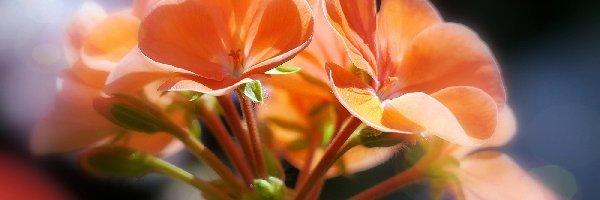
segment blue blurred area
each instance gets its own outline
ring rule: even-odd
[[[519,1],[438,0],[433,2],[448,21],[463,23],[475,29],[490,45],[502,67],[511,105],[517,116],[519,127],[518,133],[511,143],[502,149],[526,169],[555,165],[573,174],[577,185],[577,192],[573,199],[600,199],[600,193],[596,192],[596,181],[600,179],[600,154],[598,143],[600,139],[600,11],[600,1],[546,1],[542,3]],[[138,183],[97,180],[86,175],[68,161],[59,157],[52,157],[39,160],[29,155],[27,144],[28,133],[35,122],[51,105],[55,89],[55,78],[58,71],[65,66],[62,43],[66,23],[69,16],[85,1],[49,0],[20,0],[16,1],[0,1],[0,91],[2,95],[0,102],[1,129],[0,136],[0,150],[12,152],[30,158],[81,199],[123,198],[134,199],[151,199],[158,186],[154,184],[147,187],[134,186]],[[372,171],[357,174],[354,178],[337,178],[325,186],[346,193],[351,190],[365,187],[361,186],[352,187],[357,183],[369,184],[388,177],[393,170],[393,161]],[[112,12],[129,5],[126,0],[96,1]],[[406,199],[417,198],[410,192],[398,192],[391,199]],[[325,190],[324,197],[335,199],[337,192]],[[101,196],[114,192],[114,196]]]

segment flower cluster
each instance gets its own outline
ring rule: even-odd
[[[207,199],[317,199],[327,178],[355,173],[369,169],[399,154],[407,158],[410,167],[363,191],[356,191],[352,199],[371,199],[383,196],[403,186],[422,181],[431,184],[431,198],[439,199],[449,195],[458,199],[552,199],[559,198],[525,172],[505,154],[488,149],[505,145],[516,132],[516,122],[508,104],[500,70],[489,48],[471,29],[459,24],[445,22],[427,0],[383,0],[379,6],[374,0],[163,0],[135,0],[130,10],[107,13],[97,4],[86,2],[68,25],[65,49],[69,66],[58,79],[59,92],[53,109],[35,127],[31,148],[38,154],[78,151],[85,169],[95,174],[126,177],[160,173],[185,182],[198,189]],[[183,149],[187,150],[219,175],[219,180],[206,180],[161,159]],[[218,157],[200,141],[200,126],[207,126],[226,156]],[[300,170],[295,184],[285,184],[286,174],[282,172],[281,159]]]

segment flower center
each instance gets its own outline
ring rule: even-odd
[[[228,55],[232,58],[232,72],[233,76],[238,77],[242,74],[244,70],[243,67],[243,58],[241,55],[241,50],[239,49],[234,49],[236,50],[231,49]]]

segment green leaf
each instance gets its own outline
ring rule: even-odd
[[[267,74],[275,75],[284,74],[289,74],[294,73],[300,71],[300,68],[292,66],[279,66],[277,67],[272,69],[264,73]]]
[[[260,82],[261,81],[255,80],[254,81],[244,84],[243,91],[244,94],[253,101],[256,102],[262,102],[263,100],[263,95],[262,86]]]

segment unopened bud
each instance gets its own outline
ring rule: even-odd
[[[94,108],[107,119],[121,127],[135,131],[147,133],[154,133],[164,131],[168,126],[166,125],[167,119],[156,107],[146,102],[130,96],[118,94],[110,97],[102,97],[94,100]]]
[[[91,172],[100,175],[122,177],[140,177],[152,171],[153,168],[151,164],[154,157],[146,154],[123,147],[107,147],[98,147],[88,151],[82,155],[81,159],[83,168]]]
[[[266,179],[258,179],[254,180],[253,187],[256,193],[257,197],[257,199],[268,200],[283,200],[285,197],[285,187],[283,181],[275,177],[270,176]]]

